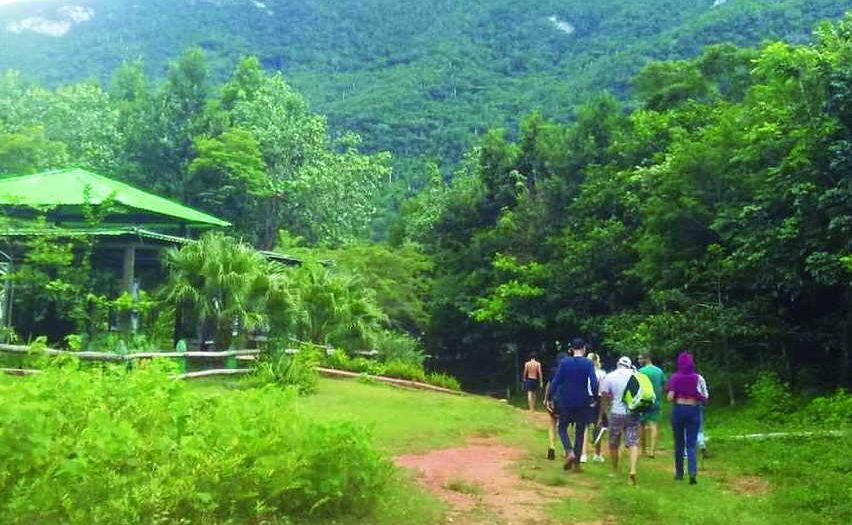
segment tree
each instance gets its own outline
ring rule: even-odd
[[[248,245],[219,233],[208,233],[196,242],[191,243],[180,249],[170,249],[165,260],[169,275],[164,291],[164,300],[179,309],[195,322],[202,342],[210,335],[214,337],[216,348],[223,351],[232,345],[234,331],[251,330],[262,326],[266,319],[265,299],[270,287],[270,266],[261,254]]]
[[[256,232],[255,218],[261,206],[262,199],[268,197],[270,190],[270,184],[259,146],[251,133],[240,129],[230,129],[218,137],[199,137],[194,141],[196,156],[189,165],[187,187],[192,198],[189,202],[229,220],[254,240]]]

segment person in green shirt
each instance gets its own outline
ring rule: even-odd
[[[653,364],[653,360],[650,352],[646,352],[639,355],[638,360],[641,366],[638,371],[648,376],[654,388],[656,400],[653,408],[643,413],[640,417],[640,435],[641,447],[643,454],[650,458],[654,458],[656,453],[659,433],[658,424],[662,400],[663,388],[666,382],[665,372]],[[650,447],[647,446],[649,443],[648,437],[650,437]]]

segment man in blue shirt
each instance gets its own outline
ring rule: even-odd
[[[552,404],[555,396],[559,414],[558,432],[564,448],[566,459],[564,467],[566,471],[574,467],[575,471],[580,472],[581,468],[579,461],[582,452],[585,429],[589,422],[590,408],[594,402],[592,392],[598,392],[598,380],[594,370],[593,363],[585,357],[586,351],[586,344],[582,338],[577,338],[572,341],[572,355],[562,360],[550,386],[548,393],[548,403]],[[567,426],[572,423],[575,427],[575,437],[573,448],[567,432]]]

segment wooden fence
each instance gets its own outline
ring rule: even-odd
[[[236,350],[216,352],[191,351],[183,352],[141,352],[122,354],[86,351],[76,352],[49,348],[37,349],[20,345],[0,344],[0,353],[28,355],[71,356],[86,361],[118,363],[130,363],[137,360],[160,358],[184,359],[183,372],[172,376],[176,379],[190,379],[215,376],[230,376],[252,373],[253,368],[242,368],[235,366],[238,360],[255,360],[263,352],[257,349],[249,350]],[[432,391],[461,396],[461,392],[415,381],[379,376],[370,376],[372,380],[398,387]],[[217,358],[233,359],[232,366],[225,368],[194,371],[187,371],[186,361],[193,359],[214,359]],[[342,378],[358,378],[363,374],[322,367],[317,367],[317,371],[324,376]],[[0,368],[0,373],[22,376],[38,374],[40,370],[21,368]],[[285,352],[291,354],[299,352],[294,349],[286,349]]]
[[[21,345],[0,344],[0,352],[9,354],[28,355],[71,356],[81,360],[88,361],[120,363],[127,363],[147,359],[162,358],[183,359],[182,368],[183,372],[174,376],[179,379],[188,379],[221,375],[238,375],[252,372],[252,368],[241,368],[236,365],[239,360],[254,360],[261,354],[261,350],[254,349],[248,350],[234,350],[217,352],[195,351],[179,352],[175,351],[161,352],[139,352],[124,354],[88,351],[74,352],[49,348],[37,349]],[[195,371],[187,371],[187,362],[193,359],[225,359],[231,363],[226,368]],[[18,375],[29,375],[37,373],[39,370],[19,368],[1,368],[3,373]]]

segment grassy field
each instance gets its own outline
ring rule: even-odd
[[[560,463],[545,460],[546,431],[521,410],[500,401],[474,396],[458,396],[402,390],[361,381],[322,379],[318,393],[304,398],[304,411],[319,419],[349,418],[370,427],[377,445],[390,456],[458,445],[473,437],[493,437],[525,451],[527,456],[517,464],[518,479],[534,480],[544,486],[566,486],[572,497],[550,502],[548,513],[554,521],[624,523],[644,523],[688,525],[740,524],[751,525],[848,523],[850,455],[836,453],[837,441],[811,441],[803,447],[787,441],[752,443],[712,438],[726,433],[725,427],[738,419],[738,412],[711,411],[708,429],[713,457],[701,461],[698,487],[672,481],[671,436],[664,416],[662,450],[656,459],[641,459],[639,469],[639,487],[628,486],[624,473],[612,477],[610,465],[587,464],[585,475],[565,474]],[[375,515],[337,524],[371,523],[378,525],[401,523],[425,525],[443,523],[447,506],[417,486],[409,473],[400,470],[387,497]],[[214,396],[227,392],[219,384],[201,383],[199,387]]]

